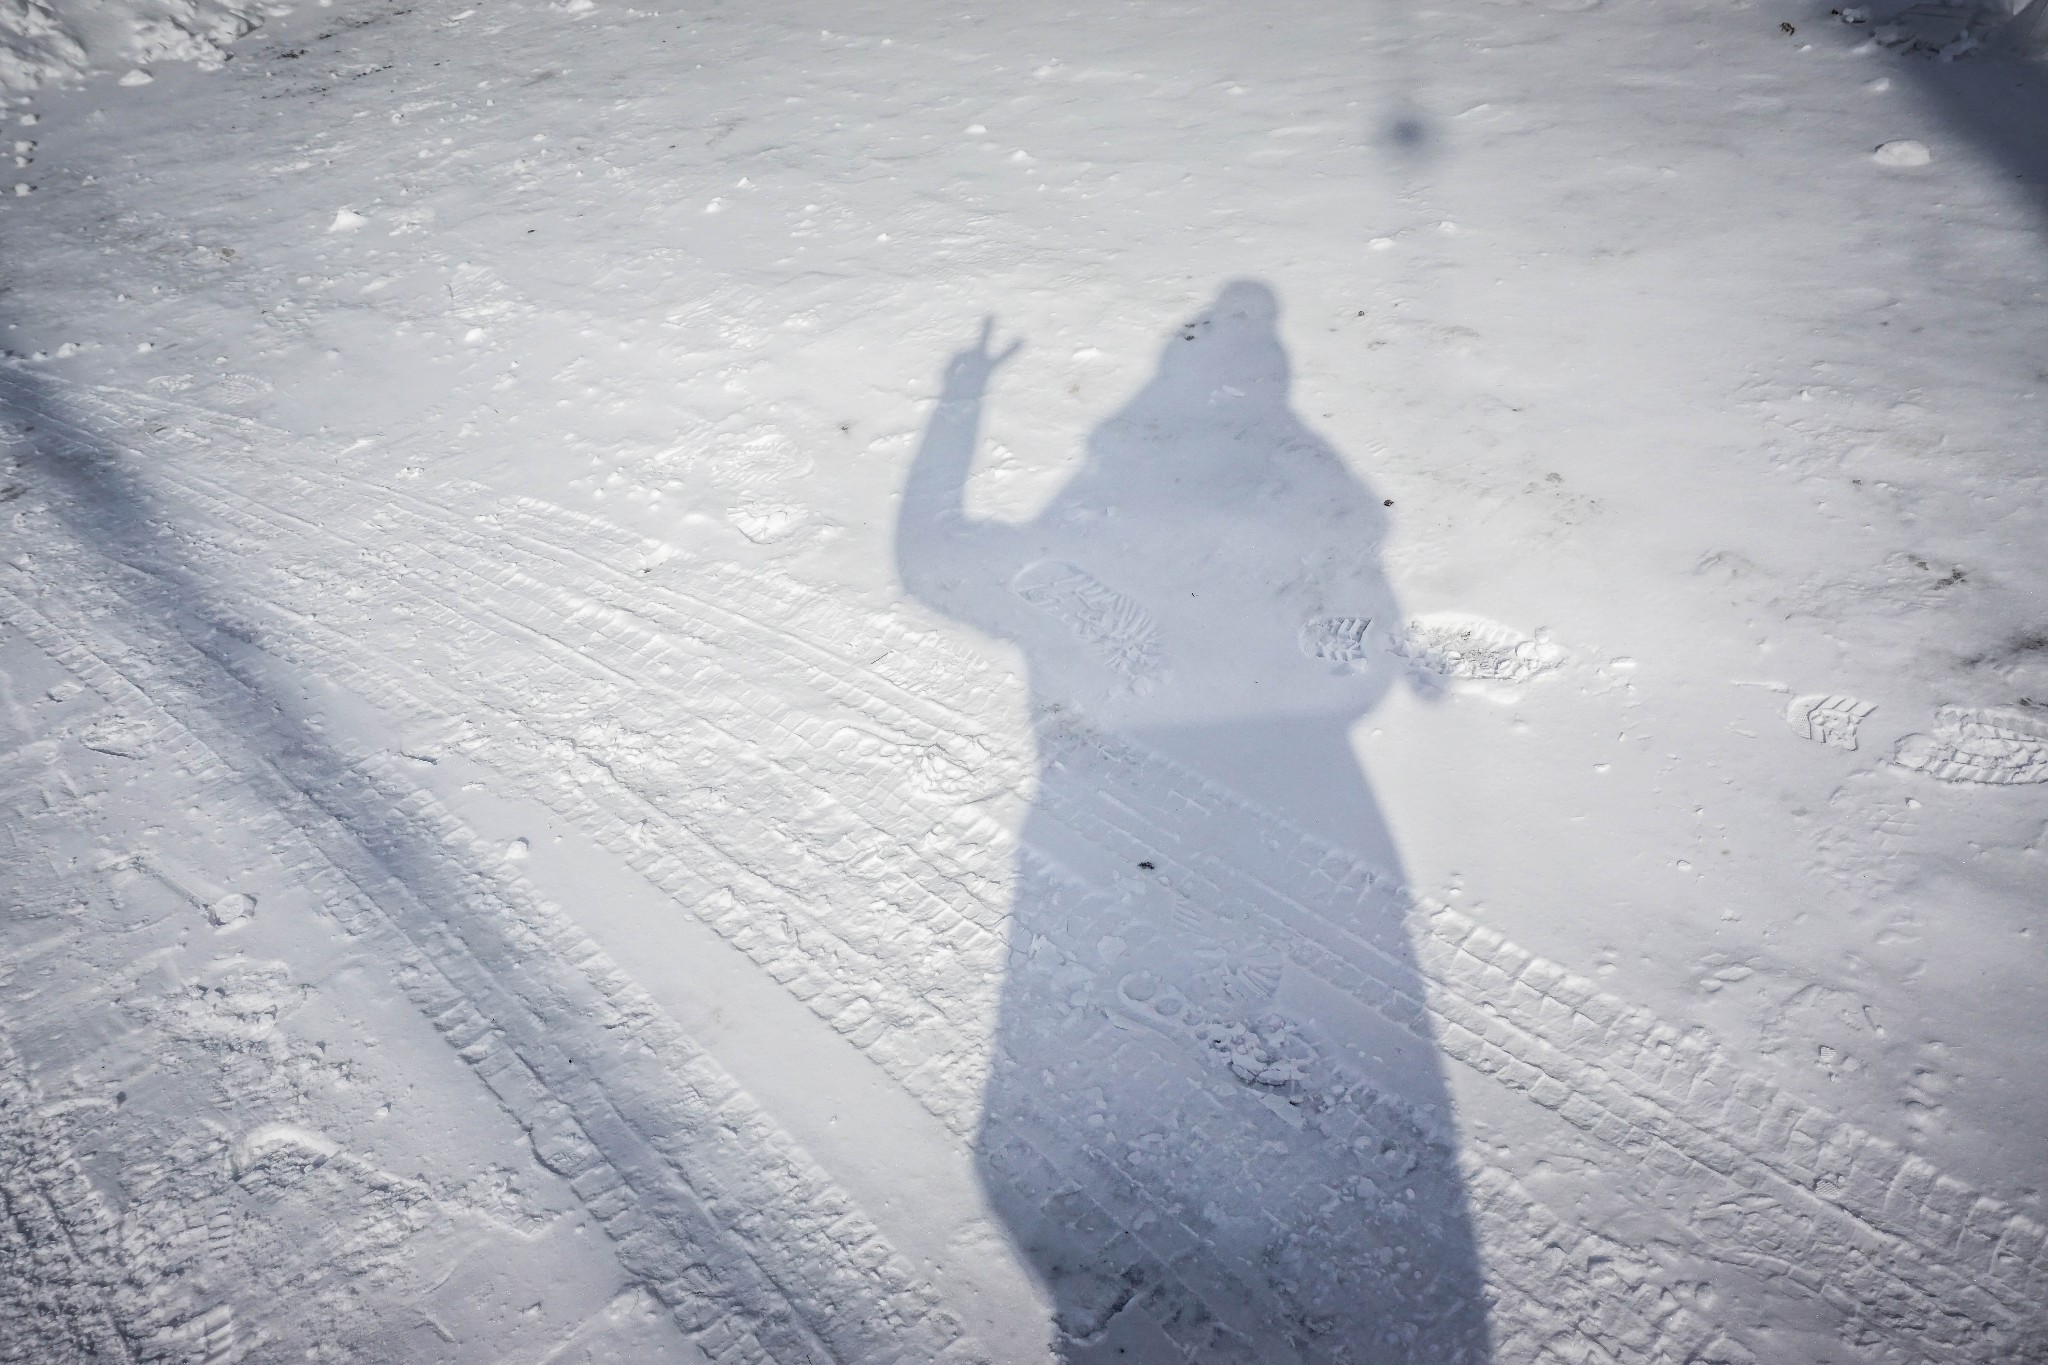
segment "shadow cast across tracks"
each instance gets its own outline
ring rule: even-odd
[[[43,954],[77,943],[119,965],[124,946],[92,943],[93,920],[41,908],[110,899],[96,884],[119,873],[156,878],[201,909],[170,864],[263,887],[267,943],[343,944],[348,970],[390,984],[392,992],[351,1000],[341,1016],[368,1041],[428,1023],[468,1074],[420,1070],[477,1127],[450,1131],[524,1136],[534,1167],[507,1148],[454,1146],[439,1169],[458,1176],[476,1164],[555,1186],[582,1207],[572,1237],[615,1303],[661,1304],[675,1324],[674,1358],[768,1361],[938,1360],[963,1336],[865,1219],[732,1079],[560,909],[546,902],[455,814],[389,763],[389,729],[335,708],[263,601],[269,580],[221,553],[255,517],[196,519],[139,407],[122,423],[24,367],[0,367],[0,635],[38,650],[98,699],[136,773],[115,787],[25,786],[0,813],[0,904]],[[422,1301],[398,1269],[438,1247],[470,1206],[419,1179],[386,1175],[363,1159],[379,1128],[361,1119],[381,1089],[316,1109],[245,1085],[238,1052],[180,1073],[171,1062],[107,1074],[162,1077],[118,1103],[73,1105],[63,1124],[21,1135],[24,1105],[0,1114],[0,1154],[26,1175],[6,1196],[36,1210],[38,1249],[0,1299],[36,1308],[24,1327],[0,1318],[0,1359],[159,1360],[193,1355],[193,1324],[233,1323],[274,1360],[295,1340],[344,1343],[363,1359],[418,1359]],[[0,1079],[22,1096],[36,1067],[94,1075],[125,1029],[80,1029],[78,1050],[44,1026],[18,1056],[0,1035]],[[127,967],[115,967],[94,994],[42,1006],[43,1017],[118,1018]],[[89,1152],[104,1199],[68,1197],[65,1145]],[[203,442],[183,461],[234,479],[251,453]],[[217,951],[203,929],[184,958],[149,957],[165,981]],[[288,553],[317,554],[320,527],[292,516]],[[344,641],[359,650],[413,647],[395,633]],[[237,1229],[232,1250],[197,1232],[226,1220]],[[232,863],[215,825],[260,857]],[[349,522],[377,515],[383,498],[364,490]],[[331,1136],[287,1138],[310,1113]],[[339,1278],[355,1281],[345,1301],[315,1291]],[[33,1338],[32,1358],[8,1353]]]
[[[1038,786],[1020,841],[1006,971],[978,1154],[991,1200],[1051,1296],[1064,1360],[1481,1362],[1490,1356],[1482,1280],[1444,1080],[1407,931],[1400,858],[1350,738],[1401,677],[1377,642],[1402,619],[1378,557],[1390,507],[1294,412],[1275,296],[1263,283],[1238,281],[1165,339],[1155,376],[1090,436],[1084,464],[1028,524],[972,518],[964,505],[991,379],[1009,352],[992,351],[990,330],[951,361],[905,492],[896,548],[905,587],[929,607],[1021,649],[1029,665]]]

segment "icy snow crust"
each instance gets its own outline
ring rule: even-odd
[[[286,13],[0,2],[8,85],[73,84],[9,104],[0,349],[0,1358],[42,1361],[1796,1363],[2012,1362],[2048,1358],[2048,1085],[2038,1061],[2048,709],[2041,419],[2048,92],[2002,13],[1674,3],[943,8],[909,4],[342,3]],[[185,33],[218,70],[151,64]]]
[[[148,68],[158,62],[195,62],[203,69],[217,69],[229,58],[228,47],[273,14],[290,12],[288,6],[264,0],[107,0],[98,4],[74,0],[0,0],[0,95],[19,94],[53,82],[79,79],[94,73],[119,73],[122,86],[143,85],[154,79]]]

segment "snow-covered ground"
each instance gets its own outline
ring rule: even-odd
[[[151,83],[150,65],[165,62],[195,62],[204,69],[217,69],[233,57],[230,45],[276,13],[289,13],[289,6],[266,0],[0,0],[0,92],[16,93],[59,82],[78,82],[93,76],[117,76],[123,86]]]
[[[2004,1362],[2048,1360],[2048,1071],[2041,1064],[2048,842],[2048,69],[2022,50],[2042,16],[1714,0],[1109,6],[357,0],[265,11],[0,1],[12,182],[0,205],[0,1193],[0,1357],[29,1361],[696,1362]]]

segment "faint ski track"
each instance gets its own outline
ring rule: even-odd
[[[348,681],[373,702],[426,722],[574,822],[741,948],[963,1137],[973,1131],[987,1068],[989,997],[959,989],[1003,969],[1004,884],[1017,851],[1003,824],[957,804],[960,791],[917,790],[819,748],[851,727],[893,746],[943,755],[971,792],[1030,800],[1030,757],[970,720],[998,690],[967,656],[876,616],[851,611],[778,577],[676,556],[651,573],[626,570],[652,548],[594,519],[518,499],[478,519],[284,460],[293,442],[253,423],[131,395],[69,390],[74,403],[129,424],[139,411],[174,412],[264,456],[238,471],[291,496],[291,513],[167,460],[153,471],[163,490],[236,533],[235,562],[273,577],[264,592],[235,594],[230,633]],[[1417,902],[1409,923],[1430,989],[1421,1000],[1400,984],[1414,970],[1317,907],[1409,898],[1365,866],[1131,743],[1072,729],[1040,735],[1044,760],[1090,765],[1114,801],[1046,812],[1120,867],[1158,849],[1185,815],[1146,814],[1168,792],[1258,824],[1286,858],[1269,878],[1187,848],[1167,863],[1172,893],[1200,921],[1226,903],[1256,914],[1262,939],[1302,970],[1542,1107],[1620,1156],[1614,1170],[1642,1200],[1683,1212],[1696,1252],[1833,1303],[1862,1343],[1910,1340],[1948,1360],[2012,1359],[2037,1338],[2045,1253],[2041,1227],[1918,1160],[1749,1074],[1712,1043],[1674,1029],[1439,906]],[[1461,1159],[1493,1274],[1529,1290],[1497,1308],[1499,1348],[1538,1358],[1561,1328],[1621,1359],[1694,1360],[1717,1339],[1712,1322],[1664,1293],[1616,1296],[1602,1278],[1620,1248],[1586,1233],[1468,1154]],[[1068,1117],[1039,1113],[1005,1165],[1024,1188],[1096,1190],[1095,1208],[1142,1203],[1142,1187]],[[1343,1121],[1392,1144],[1446,1140],[1325,1065],[1286,1098],[1320,1126]],[[1197,1330],[1207,1309],[1229,1321],[1232,1285],[1184,1285],[1165,1271],[1185,1237],[1171,1210],[1153,1209],[1143,1240],[1158,1258],[1161,1316]],[[422,613],[421,660],[366,662],[351,644],[349,619],[382,603]],[[331,545],[366,599],[347,605],[310,578],[272,569],[281,525]],[[852,722],[790,721],[744,672],[751,660],[794,667]],[[691,817],[693,770],[706,770],[721,822],[748,832],[735,847]],[[699,734],[685,740],[659,694],[687,685]],[[1185,1037],[1177,1085],[1201,1085],[1209,1059]],[[517,688],[488,666],[494,635],[519,663]],[[449,1022],[451,1042],[484,1047],[490,1027]],[[677,584],[685,571],[714,579],[717,599]],[[425,827],[441,830],[448,817],[413,799]],[[1333,1155],[1328,1183],[1350,1178]]]

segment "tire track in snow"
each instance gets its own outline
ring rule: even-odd
[[[225,719],[229,658],[204,659],[182,641],[152,640],[146,658],[94,631],[61,600],[44,594],[33,608],[12,590],[0,592],[0,616],[116,708],[148,719],[156,752],[195,775],[248,786],[265,800],[251,820],[335,919],[392,964],[409,996],[528,1132],[541,1162],[566,1178],[613,1239],[622,1263],[660,1297],[704,1349],[719,1361],[953,1359],[975,1353],[952,1320],[859,1210],[777,1131],[745,1094],[562,916],[507,877],[479,872],[487,855],[434,801],[376,776],[366,755],[350,756],[360,765],[254,754]],[[83,558],[54,543],[37,545],[39,560],[64,566],[98,608],[163,617],[178,611],[138,573]],[[130,679],[139,671],[183,716],[159,706]],[[275,729],[240,706],[244,734]],[[124,601],[108,580],[127,579]]]
[[[53,1123],[44,1118],[34,1081],[4,1031],[0,1031],[0,1214],[0,1305],[8,1319],[0,1328],[0,1359],[28,1362],[125,1362],[137,1359],[135,1306],[115,1243],[116,1222]]]
[[[1147,833],[1144,838],[1134,840],[1131,848],[1118,852],[1127,853],[1158,847],[1159,841],[1157,833]],[[1095,830],[1102,830],[1105,811],[1088,812],[1088,818],[1077,822]],[[1363,998],[1387,998],[1386,989],[1383,985],[1378,991],[1369,992],[1355,987],[1353,992]],[[1128,763],[1107,765],[1106,772],[1113,773],[1129,766]],[[1149,788],[1161,784],[1155,783],[1140,783],[1141,787]],[[1412,1017],[1402,1021],[1412,1027],[1415,1021]],[[734,932],[743,932],[743,930],[734,930],[732,926],[727,926],[728,930]],[[1782,1274],[1782,1257],[1778,1268]],[[729,774],[733,769],[727,768]],[[1213,899],[1213,892],[1209,898]]]
[[[1154,1316],[1170,1325],[1170,1330],[1184,1333],[1184,1343],[1190,1350],[1207,1350],[1216,1316],[1238,1316],[1228,1310],[1251,1299],[1241,1286],[1227,1281],[1210,1284],[1204,1293],[1196,1295],[1157,1258],[1145,1268],[1143,1278],[1149,1286]],[[1096,1137],[1063,1116],[1040,1115],[1040,1128],[1055,1135],[1034,1151],[1026,1139],[1010,1133],[1001,1142],[1013,1155],[1008,1162],[1013,1171],[1028,1167],[1049,1170],[1056,1164],[1045,1159],[1042,1151],[1054,1152],[1061,1172],[1055,1184],[1046,1184],[1047,1198],[1073,1204],[1084,1187],[1103,1185],[1103,1171],[1075,1167],[1067,1155],[1092,1151]],[[839,1028],[853,1022],[855,1038],[887,1055],[878,1045],[888,1039],[860,1036],[874,1020],[863,999],[856,995],[850,1008],[833,1014]],[[1167,1211],[1154,1208],[1141,1215],[1154,1231],[1147,1240],[1158,1241],[1166,1229],[1177,1226]],[[757,906],[741,917],[740,924],[725,923],[721,928],[743,939],[762,916]],[[1167,1248],[1186,1261],[1197,1236],[1182,1226],[1178,1232],[1178,1243]],[[409,583],[443,583],[446,575],[414,571],[400,575]],[[1194,1094],[1203,1090],[1204,1072],[1197,1070],[1182,1079],[1184,1088]],[[1111,1230],[1102,1240],[1106,1248],[1123,1230],[1097,1212],[1093,1220]],[[439,640],[459,629],[459,621],[436,622],[432,638]],[[948,1115],[961,1129],[970,1125],[973,1115],[963,1107],[951,1110]],[[488,686],[485,677],[464,680],[462,695],[474,698],[477,688]],[[453,589],[457,599],[472,606],[476,603],[473,585]],[[1243,1322],[1241,1335],[1256,1338],[1271,1325]],[[953,1097],[972,1099],[981,1079],[976,1075],[974,1087],[955,1087]],[[728,756],[721,756],[720,770],[729,782],[733,770]],[[1141,1201],[1142,1189],[1126,1179],[1123,1183]],[[801,913],[801,906],[787,906],[777,913]],[[1393,1145],[1393,1139],[1381,1139],[1374,1150]],[[337,524],[333,515],[322,515],[321,524]],[[1412,1142],[1412,1133],[1399,1132],[1400,1141]],[[439,667],[426,670],[438,675],[446,670]],[[653,841],[659,846],[671,842],[665,838]],[[672,749],[676,738],[670,734],[667,742]],[[521,672],[531,682],[531,670]],[[569,679],[572,689],[579,679]],[[405,527],[410,534],[418,527]],[[451,697],[450,704],[461,704]]]
[[[1422,906],[1419,952],[1434,985],[1426,1001],[1404,995],[1371,968],[1379,949],[1347,938],[1317,907],[1368,892],[1373,871],[1241,804],[1235,817],[1263,821],[1292,853],[1281,884],[1250,887],[1292,960],[1408,1030],[1436,1034],[1445,1050],[1624,1157],[1632,1185],[1642,1194],[1697,1203],[1701,1186],[1722,1192],[1698,1230],[1707,1255],[1831,1298],[1879,1340],[1910,1324],[1949,1359],[1992,1359],[2037,1326],[2043,1238],[2038,1225],[1919,1160],[1744,1072],[1726,1053],[1592,988],[1592,984],[1439,907]],[[499,511],[529,545],[557,525],[607,540],[594,550],[535,551],[529,566],[541,573],[582,565],[573,594],[533,577],[522,601],[498,609],[505,618],[545,621],[537,635],[578,642],[575,653],[612,658],[610,682],[636,677],[673,629],[706,648],[771,649],[814,670],[817,646],[758,624],[737,647],[706,629],[704,608],[665,583],[617,569],[647,547],[599,522],[527,502]],[[788,586],[718,565],[721,599],[767,598],[778,615],[853,644],[883,634],[897,680],[873,665],[834,677],[838,700],[872,708],[887,743],[959,749],[958,715],[972,707],[972,669],[907,667],[928,644],[841,610],[835,627],[829,603],[791,609]],[[964,1084],[934,1086],[884,1044],[905,1031],[865,1000],[878,988],[871,976],[848,992],[849,962],[872,974],[872,961],[820,959],[800,942],[766,944],[759,927],[771,906],[745,905],[729,894],[710,922],[860,1042],[929,1106],[963,1132]],[[514,773],[596,836],[691,906],[726,890],[635,849],[613,804],[582,791],[566,808],[537,763],[513,763]],[[1158,830],[1095,811],[1068,814],[1115,857],[1158,845]],[[809,776],[879,826],[903,810],[819,768]],[[897,697],[922,676],[939,692],[958,686],[968,704],[908,711]],[[1186,773],[1159,774],[1132,784],[1142,792],[1199,787],[1205,800],[1235,800]],[[469,532],[456,517],[427,512],[409,528],[452,546]],[[1098,759],[1109,778],[1162,762],[1121,744]],[[1225,868],[1179,893],[1197,905],[1216,903],[1236,870]],[[979,872],[1010,854],[998,831],[978,830]],[[703,752],[730,760],[761,736],[732,731]],[[629,813],[662,812],[658,802],[618,802]],[[335,481],[335,511],[352,501],[346,481]],[[1508,1187],[1473,1170],[1474,1190]],[[991,898],[980,896],[972,918],[986,922]],[[731,860],[740,870],[759,850],[740,850]],[[389,690],[425,690],[420,676]],[[840,663],[875,651],[839,650]],[[816,739],[784,728],[784,742]],[[935,1015],[912,1012],[928,1031]],[[455,713],[478,701],[465,692]]]
[[[1254,819],[1271,831],[1264,842],[1289,851],[1259,875],[1191,846],[1182,850],[1179,893],[1198,904],[1228,905],[1262,919],[1265,939],[1302,967],[1393,1023],[1430,1037],[1450,1056],[1527,1097],[1617,1154],[1606,1175],[1621,1173],[1653,1206],[1689,1209],[1704,1253],[1838,1300],[1870,1333],[1892,1332],[1902,1320],[1961,1359],[1995,1359],[2041,1328],[2036,1295],[2045,1269],[2040,1225],[1901,1149],[1743,1072],[1726,1051],[1639,1010],[1442,906],[1419,903],[1415,950],[1430,988],[1421,1000],[1402,984],[1414,971],[1317,908],[1373,893],[1374,870],[1165,759],[1124,741],[1068,730],[1062,759],[1093,762],[1101,802],[1050,813],[1123,860],[1158,850],[1188,823],[1186,813],[1156,810],[1160,792],[1181,793],[1211,808],[1239,807],[1219,828]]]
[[[1570,1077],[1570,1055],[1532,1058],[1507,1051],[1505,1060],[1497,1060],[1487,1049],[1519,1048],[1526,1054],[1528,1037],[1487,1038],[1487,1019],[1498,1011],[1486,1011],[1487,998],[1480,996],[1475,1010],[1473,999],[1462,1000],[1464,1011],[1456,1010],[1461,997],[1452,992],[1452,1009],[1437,1011],[1437,1019],[1453,1055],[1519,1089],[1532,1091],[1532,1097],[1547,1107],[1563,1110],[1566,1120],[1624,1152],[1661,1142],[1686,1152],[1688,1159],[1699,1161],[1699,1135],[1718,1128],[1718,1115],[1710,1116],[1708,1126],[1691,1135],[1679,1133],[1680,1142],[1658,1128],[1666,1119],[1655,1104],[1628,1117],[1616,1117],[1614,1104],[1589,1110],[1584,1103],[1564,1110],[1563,1095],[1572,1088],[1559,1074]],[[1742,1223],[1754,1231],[1736,1241],[1760,1243],[1775,1248],[1769,1252],[1732,1248],[1721,1251],[1720,1258],[1752,1266],[1767,1274],[1798,1277],[1798,1271],[1805,1269],[1784,1252],[1805,1249],[1825,1252],[1825,1247],[1814,1247],[1810,1237],[1804,1242],[1787,1240],[1778,1229],[1757,1226],[1772,1221],[1767,1217],[1759,1218],[1753,1210],[1742,1214]],[[1907,1305],[1919,1321],[1932,1324],[1942,1319],[1925,1293],[1911,1293],[1912,1286],[1902,1277],[1894,1276],[1895,1285],[1871,1291],[1867,1311],[1875,1314],[1893,1306],[1901,1288],[1908,1291],[1906,1297],[1920,1302]],[[1869,1163],[1874,1151],[1880,1161],[1887,1151],[1895,1157],[1896,1151],[1850,1130],[1833,1134],[1833,1158],[1847,1157]],[[1491,964],[1469,951],[1460,953],[1454,944],[1470,934],[1449,933],[1449,956],[1442,958],[1450,970],[1439,974],[1447,980],[1452,972],[1461,972],[1470,980],[1484,982]],[[1657,1058],[1654,1071],[1660,1076],[1671,1068],[1664,1055],[1684,1040],[1674,1031],[1663,1029],[1661,1037],[1653,1020],[1633,1051],[1640,1057],[1646,1050]],[[1794,1145],[1819,1125],[1828,1124],[1827,1132],[1843,1126],[1800,1113],[1787,1122],[1783,1143]],[[1400,1000],[1401,993],[1383,979],[1352,986],[1349,992],[1360,1001]],[[1143,793],[1159,790],[1187,790],[1190,784],[1200,784],[1191,774],[1177,774],[1170,783],[1154,780],[1137,783],[1135,792],[1126,792],[1126,798],[1142,800]],[[1104,831],[1119,829],[1115,813],[1096,809],[1075,821],[1093,832],[1099,842]],[[1144,831],[1144,838],[1129,838],[1129,847],[1117,851],[1124,856],[1159,847],[1162,829],[1171,822],[1162,819],[1159,828]],[[1105,779],[1141,768],[1146,760],[1127,749],[1122,759],[1104,762]],[[1879,1230],[1910,1237],[1915,1223],[1929,1221],[1929,1215],[1924,1211],[1910,1216],[1902,1226],[1897,1216],[1890,1217],[1891,1228],[1880,1222]],[[1853,1237],[1850,1246],[1835,1248],[1834,1254],[1822,1258],[1840,1260],[1845,1255],[1888,1255],[1897,1248],[1853,1246]],[[1999,1216],[2000,1208],[1994,1203],[1977,1208],[1974,1199],[1966,1200],[1964,1210],[1980,1225]],[[1875,1217],[1886,1218],[1886,1207],[1899,1202],[1890,1195],[1890,1185],[1907,1175],[1902,1162],[1892,1181],[1885,1182],[1886,1196],[1875,1205]],[[1708,1145],[1703,1167],[1726,1171],[1727,1157]],[[1960,1342],[1972,1329],[1969,1322],[1950,1314],[1950,1333]],[[1777,1096],[1767,1088],[1758,1095],[1753,1085],[1745,1103],[1761,1098],[1766,1105],[1774,1103]],[[1590,1006],[1596,1013],[1619,1010],[1618,1002],[1595,996],[1600,1001]],[[1530,960],[1536,974],[1547,980],[1557,971],[1553,965]],[[1975,1295],[1966,1280],[1951,1286],[1957,1289],[1956,1300],[1966,1302]],[[1455,917],[1438,916],[1437,938],[1446,938],[1442,924],[1458,925]],[[1411,1014],[1397,1022],[1412,1029],[1418,1025],[1420,1014]],[[1197,899],[1214,899],[1217,893],[1213,887],[1197,892]],[[1952,1203],[1957,1195],[1945,1186],[1941,1191],[1945,1203]],[[1370,869],[1360,869],[1362,885],[1371,885]],[[1823,1185],[1824,1178],[1802,1171],[1801,1177]],[[1859,1171],[1859,1184],[1864,1186],[1881,1177],[1865,1176]],[[1341,978],[1345,971],[1341,964],[1327,974]],[[1219,799],[1219,792],[1206,789],[1204,799]],[[1582,1080],[1577,1093],[1584,1094],[1592,1083]],[[1406,969],[1386,973],[1398,982]],[[1671,1180],[1652,1181],[1651,1187],[1670,1186]],[[432,528],[416,524],[408,529],[416,532]],[[728,932],[743,932],[743,927],[727,926]],[[1324,860],[1337,855],[1331,850],[1321,855]],[[2005,1315],[1992,1311],[1989,1316],[1992,1320]],[[1519,951],[1508,948],[1506,952],[1511,958]],[[646,652],[643,644],[635,649],[638,654]],[[1584,986],[1566,988],[1569,994]],[[1933,1267],[1938,1276],[1940,1269],[1938,1262]]]

